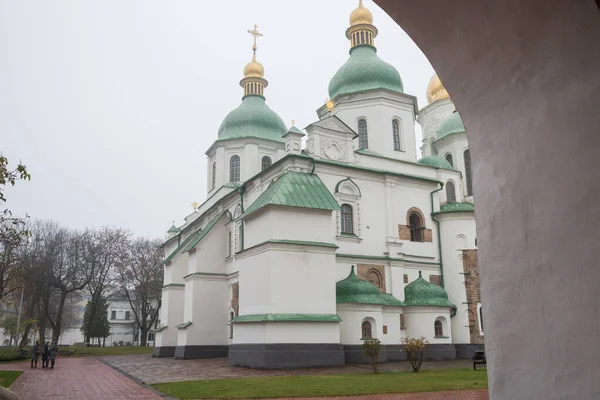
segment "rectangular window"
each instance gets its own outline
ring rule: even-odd
[[[148,333],[148,339],[146,340],[150,341],[154,341],[154,333]]]
[[[404,314],[400,314],[400,328],[401,330],[405,330],[406,329],[405,322]]]
[[[116,320],[116,311],[111,311],[111,320]]]
[[[388,333],[388,329],[387,325],[384,325],[383,328],[383,334],[387,334]]]
[[[125,314],[125,320],[130,320],[130,311],[126,311]]]
[[[232,232],[230,229],[228,232],[227,255],[227,259],[228,258],[232,256],[233,243]]]

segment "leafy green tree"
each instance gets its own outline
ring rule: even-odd
[[[82,333],[89,335],[88,340],[90,341],[94,338],[106,338],[110,333],[110,324],[108,320],[108,303],[105,298],[101,298],[97,306],[96,312],[92,313],[95,304],[91,301],[88,301],[85,308],[83,320],[83,324],[81,328]]]

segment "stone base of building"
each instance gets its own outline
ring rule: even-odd
[[[342,344],[236,344],[229,346],[228,360],[230,365],[261,369],[286,369],[320,367],[328,367],[343,366],[345,362],[344,350]]]
[[[174,346],[161,346],[159,347],[154,347],[153,349],[152,356],[160,358],[161,357],[174,357],[176,347]]]
[[[228,353],[228,345],[191,345],[189,346],[178,346],[175,348],[174,355],[175,359],[199,359],[214,358],[227,357]]]
[[[474,351],[483,347],[483,345],[469,344],[431,344],[426,347],[422,358],[427,361],[453,360],[458,358],[467,359],[472,358]],[[408,361],[407,355],[403,345],[382,345],[382,349],[380,353],[379,362]],[[371,363],[362,353],[361,345],[344,345],[345,364],[354,364]]]
[[[455,344],[456,352],[456,357],[460,359],[472,359],[473,355],[476,350],[483,350],[485,345],[481,344]]]

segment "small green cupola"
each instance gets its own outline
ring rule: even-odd
[[[172,234],[175,235],[179,233],[181,231],[174,225],[174,221],[172,225],[167,232],[168,234]]]
[[[350,57],[347,61],[337,72],[329,83],[329,97],[333,99],[340,95],[376,89],[385,89],[396,92],[403,93],[403,82],[396,68],[380,59],[377,55],[377,50],[374,44],[374,39],[377,35],[377,29],[373,24],[373,18],[371,12],[365,8],[360,0],[358,8],[353,11],[350,17],[350,26],[345,33],[351,44]]]
[[[336,303],[348,303],[369,304],[373,304],[385,306],[402,306],[403,303],[390,294],[380,292],[376,286],[370,282],[360,279],[355,273],[353,265],[351,271],[348,277],[336,283]]]
[[[421,270],[419,273],[419,278],[404,287],[405,296],[405,300],[404,302],[405,306],[428,306],[447,307],[454,308],[455,306],[449,301],[447,292],[440,286],[435,285],[423,279]]]
[[[279,116],[265,104],[264,90],[268,86],[268,82],[264,77],[264,67],[256,59],[256,38],[262,36],[255,25],[253,30],[247,31],[254,36],[253,55],[252,60],[244,69],[244,78],[240,81],[240,85],[244,90],[244,95],[241,104],[227,115],[218,129],[218,139],[223,140],[249,137],[266,139],[274,141],[283,142],[282,136],[287,132],[287,127]]]

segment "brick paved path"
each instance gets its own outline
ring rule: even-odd
[[[29,363],[7,364],[0,365],[1,370],[22,370],[26,372],[14,382],[11,390],[17,394],[20,400],[59,400],[75,399],[96,400],[159,400],[163,398],[143,387],[94,358],[89,357],[59,358],[54,369],[41,369],[41,359],[36,369],[29,369]]]

